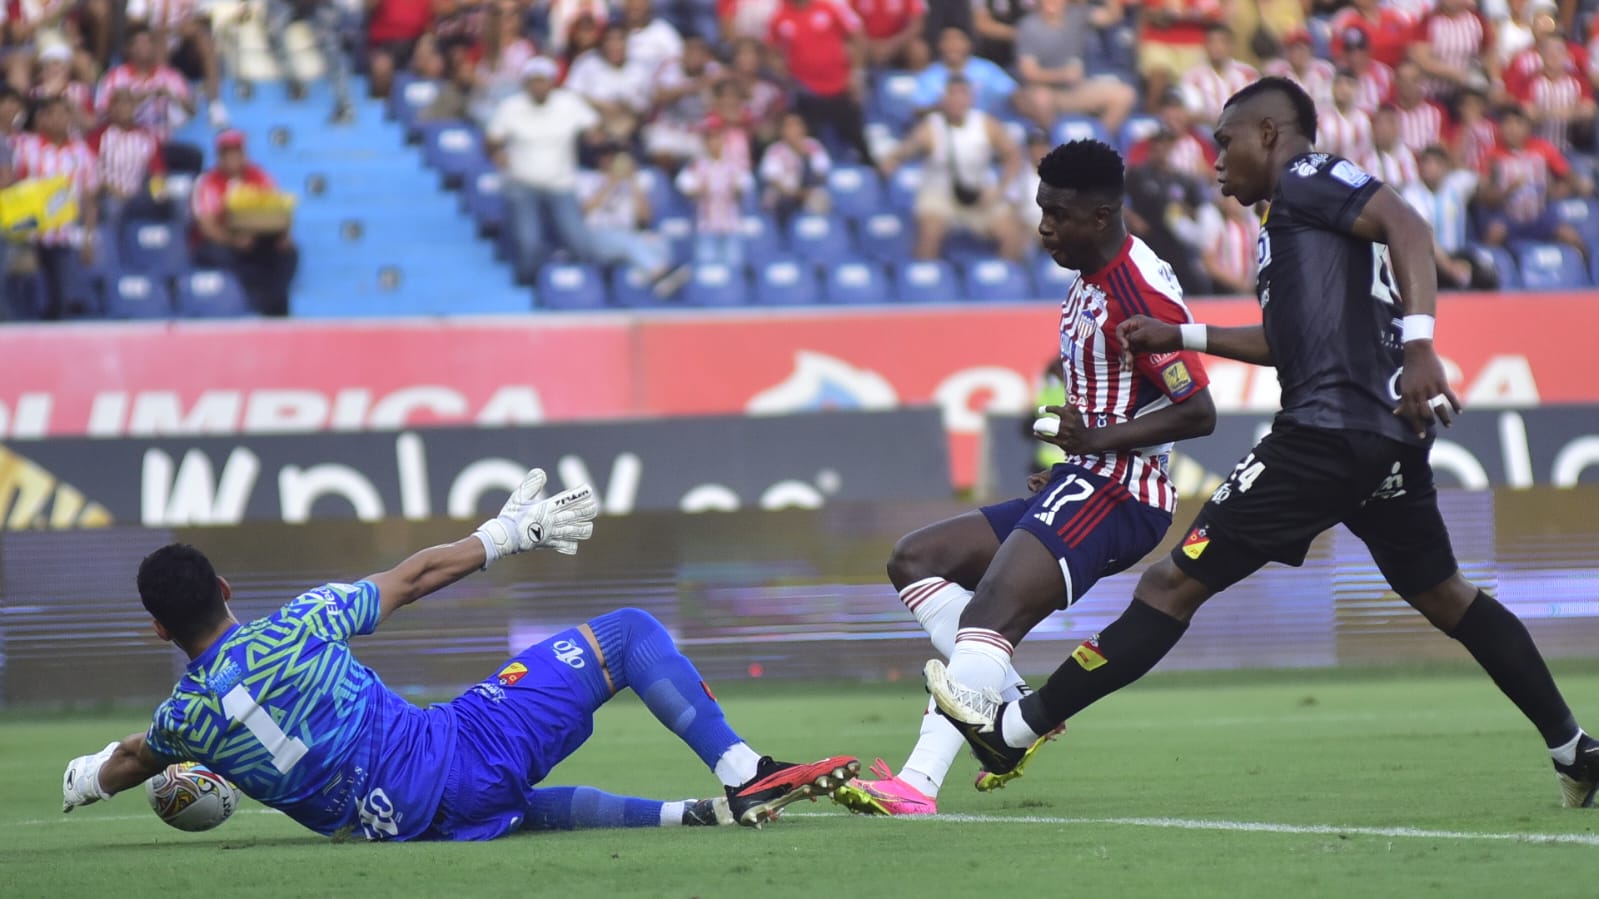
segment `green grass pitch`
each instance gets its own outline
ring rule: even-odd
[[[331,844],[251,802],[216,832],[190,835],[166,828],[149,810],[141,791],[63,817],[58,808],[63,763],[143,725],[137,713],[0,716],[0,893],[10,897],[169,896],[853,896],[1330,897],[1594,896],[1599,893],[1599,810],[1561,810],[1547,757],[1531,727],[1475,670],[1448,669],[1160,675],[1089,710],[1008,789],[986,796],[969,788],[974,762],[962,756],[945,786],[939,820],[853,818],[830,803],[801,804],[760,832],[737,828],[522,834],[489,844]],[[925,697],[916,683],[891,685],[740,684],[719,690],[736,727],[761,751],[796,760],[846,752],[899,764],[913,741]],[[716,782],[637,702],[622,698],[601,712],[595,738],[549,779],[663,798],[712,794]],[[1586,723],[1599,725],[1599,664],[1559,666],[1562,685]]]

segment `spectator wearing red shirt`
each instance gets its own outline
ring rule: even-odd
[[[771,21],[769,42],[778,49],[784,71],[795,86],[795,109],[804,118],[812,134],[820,135],[828,127],[855,150],[863,163],[873,164],[872,155],[864,133],[865,120],[861,97],[864,87],[865,38],[861,19],[840,0],[786,0]]]
[[[1208,27],[1223,22],[1222,0],[1147,0],[1140,8],[1137,60],[1138,71],[1144,77],[1149,106],[1155,106],[1168,88],[1184,73],[1205,65],[1204,43]]]
[[[1537,125],[1538,136],[1549,142],[1562,152],[1571,151],[1573,134],[1579,134],[1582,142],[1591,146],[1596,109],[1592,88],[1588,80],[1574,72],[1565,40],[1557,34],[1541,38],[1538,45],[1542,66],[1536,73],[1518,85],[1518,90],[1512,94],[1530,114]]]
[[[1413,153],[1418,155],[1437,141],[1448,121],[1448,116],[1439,104],[1427,98],[1420,68],[1415,63],[1405,62],[1396,69],[1392,102],[1397,114],[1401,143]]]
[[[365,0],[367,14],[368,65],[371,81],[371,92],[374,97],[387,98],[392,87],[394,71],[407,66],[419,40],[432,22],[431,0]]]
[[[265,315],[287,315],[289,287],[298,267],[298,252],[288,233],[274,234],[245,233],[230,226],[227,205],[229,193],[237,187],[246,186],[262,189],[276,189],[277,185],[270,175],[247,159],[244,134],[231,130],[220,133],[216,139],[217,166],[196,180],[192,200],[196,241],[195,260],[197,265],[227,270],[235,274],[256,310]]]
[[[1353,4],[1333,17],[1331,24],[1333,39],[1332,48],[1335,58],[1344,55],[1352,31],[1360,32],[1373,59],[1391,69],[1407,58],[1407,48],[1415,33],[1415,22],[1402,11],[1384,5],[1378,0],[1354,0]],[[1374,112],[1375,108],[1366,111]]]
[[[1470,82],[1498,84],[1500,75],[1500,64],[1494,49],[1494,30],[1476,8],[1476,0],[1439,0],[1438,5],[1418,22],[1408,50],[1409,59],[1418,64],[1428,77],[1427,92],[1429,96],[1447,98]]]
[[[1520,241],[1555,241],[1575,247],[1586,256],[1587,250],[1580,235],[1572,225],[1560,221],[1549,203],[1551,196],[1563,196],[1569,191],[1572,172],[1566,159],[1551,143],[1532,135],[1530,119],[1520,107],[1512,105],[1502,110],[1500,116],[1501,143],[1490,159],[1490,178],[1479,191],[1479,203],[1485,210],[1481,229],[1483,242],[1493,247]]]
[[[920,57],[924,62],[930,54],[922,37],[927,10],[924,0],[850,0],[850,4],[862,21],[865,35],[867,60],[873,67],[912,68],[905,58],[913,43],[921,43]]]
[[[1524,87],[1526,81],[1543,70],[1544,66],[1539,45],[1546,36],[1553,35],[1562,39],[1567,46],[1568,68],[1579,77],[1589,78],[1589,53],[1581,44],[1566,39],[1552,15],[1539,14],[1534,20],[1531,43],[1511,55],[1503,67],[1502,76],[1506,93],[1510,96],[1516,96]]]
[[[88,308],[91,299],[84,267],[95,260],[99,183],[95,156],[84,141],[71,135],[71,119],[65,98],[53,97],[41,101],[34,109],[35,133],[18,135],[13,142],[14,173],[18,180],[68,176],[77,202],[79,221],[36,234],[33,241],[45,287],[46,305],[42,317],[46,320],[58,320],[69,311],[78,312]]]
[[[107,122],[89,133],[86,142],[97,158],[99,179],[103,190],[104,219],[113,224],[113,233],[120,235],[123,222],[130,218],[154,219],[168,217],[152,193],[152,177],[165,174],[160,140],[151,130],[138,124],[134,116],[137,103],[131,90],[123,88],[114,92],[109,104]]]
[[[139,123],[150,128],[164,141],[169,137],[173,129],[194,113],[196,106],[186,78],[174,68],[161,63],[158,46],[152,33],[144,27],[133,27],[127,31],[125,62],[105,73],[98,85],[95,100],[96,110],[104,115],[113,92],[124,88],[132,90],[139,105],[135,115]]]
[[[1369,115],[1374,114],[1380,105],[1387,101],[1393,89],[1394,72],[1390,67],[1374,58],[1371,50],[1367,33],[1357,28],[1350,28],[1341,33],[1339,55],[1341,66],[1354,74],[1357,81],[1356,106]]]

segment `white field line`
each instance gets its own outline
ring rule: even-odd
[[[1599,833],[1503,833],[1436,830],[1407,827],[1344,826],[1319,824],[1300,825],[1278,823],[1154,817],[1069,817],[1018,815],[939,814],[931,816],[904,816],[886,820],[921,822],[936,824],[1010,824],[1064,826],[1123,826],[1168,829],[1305,835],[1332,835],[1441,840],[1472,840],[1540,844],[1563,844],[1599,847]],[[784,817],[833,817],[819,813],[785,813]]]
[[[78,825],[82,823],[117,822],[152,819],[154,811],[148,811],[142,814],[118,814],[114,815],[94,814],[85,814],[80,811],[72,814],[64,813],[55,817],[8,821],[0,821],[0,826],[21,827],[31,827],[61,824],[69,824]],[[252,814],[261,815],[282,815],[279,811],[269,808],[253,808],[235,811],[236,815]]]

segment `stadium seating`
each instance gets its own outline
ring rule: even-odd
[[[1560,221],[1572,225],[1583,237],[1586,244],[1591,248],[1599,248],[1599,211],[1593,200],[1578,198],[1569,198],[1556,202],[1553,206],[1556,216]]]
[[[884,205],[882,184],[876,173],[870,169],[858,166],[836,166],[829,172],[827,181],[835,212],[851,220],[864,219],[880,211]]]
[[[895,171],[889,180],[887,188],[887,200],[889,208],[893,211],[909,213],[914,209],[915,197],[921,183],[922,166],[913,164],[902,166]]]
[[[890,286],[882,266],[875,262],[859,260],[839,261],[826,267],[826,297],[830,302],[846,304],[867,304],[885,302],[891,299]]]
[[[609,297],[611,305],[622,308],[637,309],[655,308],[664,305],[666,301],[655,293],[651,282],[644,272],[626,266],[613,269],[610,274],[610,286]]]
[[[788,230],[788,246],[797,257],[818,264],[830,263],[850,253],[850,237],[847,225],[842,219],[831,216],[800,214],[791,219]]]
[[[421,130],[423,138],[425,162],[439,172],[445,186],[452,189],[460,186],[469,173],[480,168],[485,155],[482,138],[476,128],[464,122],[446,122],[424,124]]]
[[[740,226],[745,245],[745,252],[751,264],[758,269],[768,263],[782,260],[788,257],[789,253],[782,235],[778,231],[774,223],[769,217],[762,215],[746,215],[741,219]]]
[[[896,130],[902,130],[910,126],[917,112],[915,101],[917,86],[917,76],[907,72],[886,72],[879,78],[875,105],[877,114]]]
[[[178,278],[174,309],[181,317],[230,317],[249,316],[254,314],[241,284],[231,272],[215,270],[196,270]]]
[[[1570,247],[1557,244],[1522,244],[1514,248],[1523,287],[1529,290],[1549,290],[1572,289],[1589,286],[1589,277],[1580,254]]]
[[[756,267],[756,282],[752,298],[754,303],[761,305],[806,305],[816,303],[821,293],[814,267],[808,264],[791,260],[771,261]]]
[[[896,297],[907,301],[928,302],[951,302],[961,299],[961,287],[954,271],[949,263],[939,260],[915,260],[900,264],[896,269],[894,281]]]
[[[584,310],[599,309],[607,306],[607,292],[605,283],[598,270],[590,266],[580,264],[548,263],[540,269],[538,277],[538,298],[540,307],[559,310]]]
[[[857,246],[862,253],[880,263],[893,264],[910,257],[913,247],[914,236],[907,221],[898,214],[885,212],[870,216],[857,224]]]
[[[743,272],[722,264],[696,265],[692,278],[683,291],[683,301],[689,305],[707,307],[721,307],[745,305],[748,299],[747,281]]]
[[[476,174],[468,180],[463,189],[463,197],[466,211],[476,224],[480,235],[491,236],[498,234],[503,225],[505,216],[504,200],[501,191],[501,175],[495,171],[484,171]]]
[[[1040,252],[1035,257],[1032,263],[1035,285],[1039,293],[1051,299],[1064,299],[1065,293],[1077,279],[1078,272],[1060,267],[1048,254]]]
[[[172,277],[189,268],[188,250],[184,237],[173,224],[164,222],[130,221],[125,224],[118,248],[119,266],[128,272],[163,277]]]
[[[114,278],[106,286],[106,312],[109,317],[127,319],[148,319],[167,318],[173,315],[173,303],[171,293],[163,278],[134,273]]]
[[[1519,268],[1513,255],[1506,248],[1475,245],[1469,249],[1478,260],[1485,263],[1497,272],[1501,290],[1519,290],[1523,286]]]
[[[693,219],[685,215],[675,215],[659,219],[656,224],[656,231],[667,241],[673,259],[680,262],[686,261],[691,257],[695,225]]]
[[[1120,129],[1119,140],[1119,146],[1122,153],[1129,153],[1134,145],[1151,135],[1161,127],[1161,120],[1153,116],[1143,115],[1129,118]]]
[[[1092,116],[1067,114],[1058,119],[1051,130],[1052,139],[1057,144],[1066,143],[1078,140],[1099,140],[1110,144],[1111,138],[1100,121]]]
[[[1021,266],[1005,259],[991,258],[975,261],[967,267],[965,283],[967,295],[972,299],[980,301],[1019,301],[1031,297],[1035,292],[1029,278]]]

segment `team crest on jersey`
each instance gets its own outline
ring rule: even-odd
[[[1106,318],[1106,298],[1102,290],[1080,279],[1077,283],[1063,308],[1063,318],[1061,330],[1061,358],[1070,364],[1078,360],[1084,346],[1092,340],[1094,333],[1101,329]],[[1079,310],[1074,317],[1069,311],[1074,308]]]
[[[1092,671],[1106,664],[1107,660],[1097,643],[1098,636],[1097,634],[1077,647],[1072,653],[1072,657],[1084,670]]]
[[[1197,560],[1206,550],[1210,542],[1208,535],[1208,527],[1201,526],[1193,529],[1183,541],[1182,548],[1184,555],[1193,560]]]
[[[1173,399],[1182,399],[1195,390],[1195,383],[1185,363],[1178,359],[1166,366],[1162,371],[1162,377],[1168,392]]]
[[[1329,161],[1329,155],[1324,153],[1312,153],[1296,161],[1292,166],[1293,172],[1300,177],[1307,178],[1315,174]]]
[[[499,672],[497,676],[498,683],[502,687],[512,687],[528,673],[528,668],[521,662],[512,662]]]

